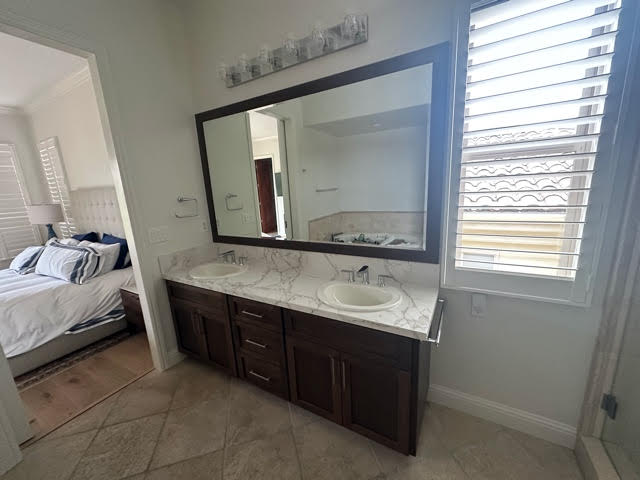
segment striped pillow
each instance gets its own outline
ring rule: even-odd
[[[76,284],[82,284],[98,274],[98,267],[101,254],[92,247],[65,245],[55,241],[46,246],[36,265],[35,273],[61,279]]]
[[[32,246],[28,247],[15,257],[8,268],[22,275],[34,272],[38,260],[44,250],[45,247],[41,246]]]

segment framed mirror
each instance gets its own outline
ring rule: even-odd
[[[218,242],[438,263],[444,177],[449,65],[449,47],[445,43],[230,105],[196,114],[196,124],[213,239]]]

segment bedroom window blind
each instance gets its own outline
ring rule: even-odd
[[[510,0],[484,3],[471,11],[469,36],[462,151],[455,223],[455,268],[480,271],[505,272],[573,280],[580,267],[581,246],[592,192],[592,178],[598,171],[599,141],[610,77],[617,74],[611,70],[622,0]]]
[[[65,220],[65,222],[58,223],[59,233],[65,238],[69,237],[76,233],[76,229],[72,213],[72,208],[68,185],[67,184],[66,175],[58,144],[57,137],[52,137],[47,139],[40,141],[38,145],[41,162],[50,197],[52,202],[61,204]]]
[[[34,227],[29,222],[26,206],[29,200],[19,167],[18,160],[15,148],[13,144],[0,143],[0,260],[7,260],[13,258],[28,246],[39,244],[39,240]]]

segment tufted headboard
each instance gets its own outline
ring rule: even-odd
[[[114,187],[98,187],[96,188],[79,189],[70,192],[73,215],[78,233],[84,233],[90,231],[95,231],[101,234],[106,233],[110,233],[124,238],[124,230]]]

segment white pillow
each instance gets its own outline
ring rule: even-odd
[[[68,245],[77,246],[80,242],[77,240],[73,238],[69,237],[70,238],[65,238],[59,239],[55,237],[53,237],[47,241],[45,245],[48,245],[55,241],[59,243],[64,245]]]
[[[37,262],[45,247],[43,246],[32,246],[28,247],[15,257],[12,261],[9,268],[10,269],[22,275],[34,272]]]
[[[90,247],[85,247],[66,245],[54,241],[47,245],[41,255],[36,265],[35,273],[61,279],[72,283],[83,284],[98,273],[99,262],[101,254],[98,251]]]
[[[101,255],[98,272],[95,276],[102,275],[113,270],[118,258],[120,250],[120,244],[107,244],[85,241],[81,241],[77,246],[90,247],[98,251]]]

